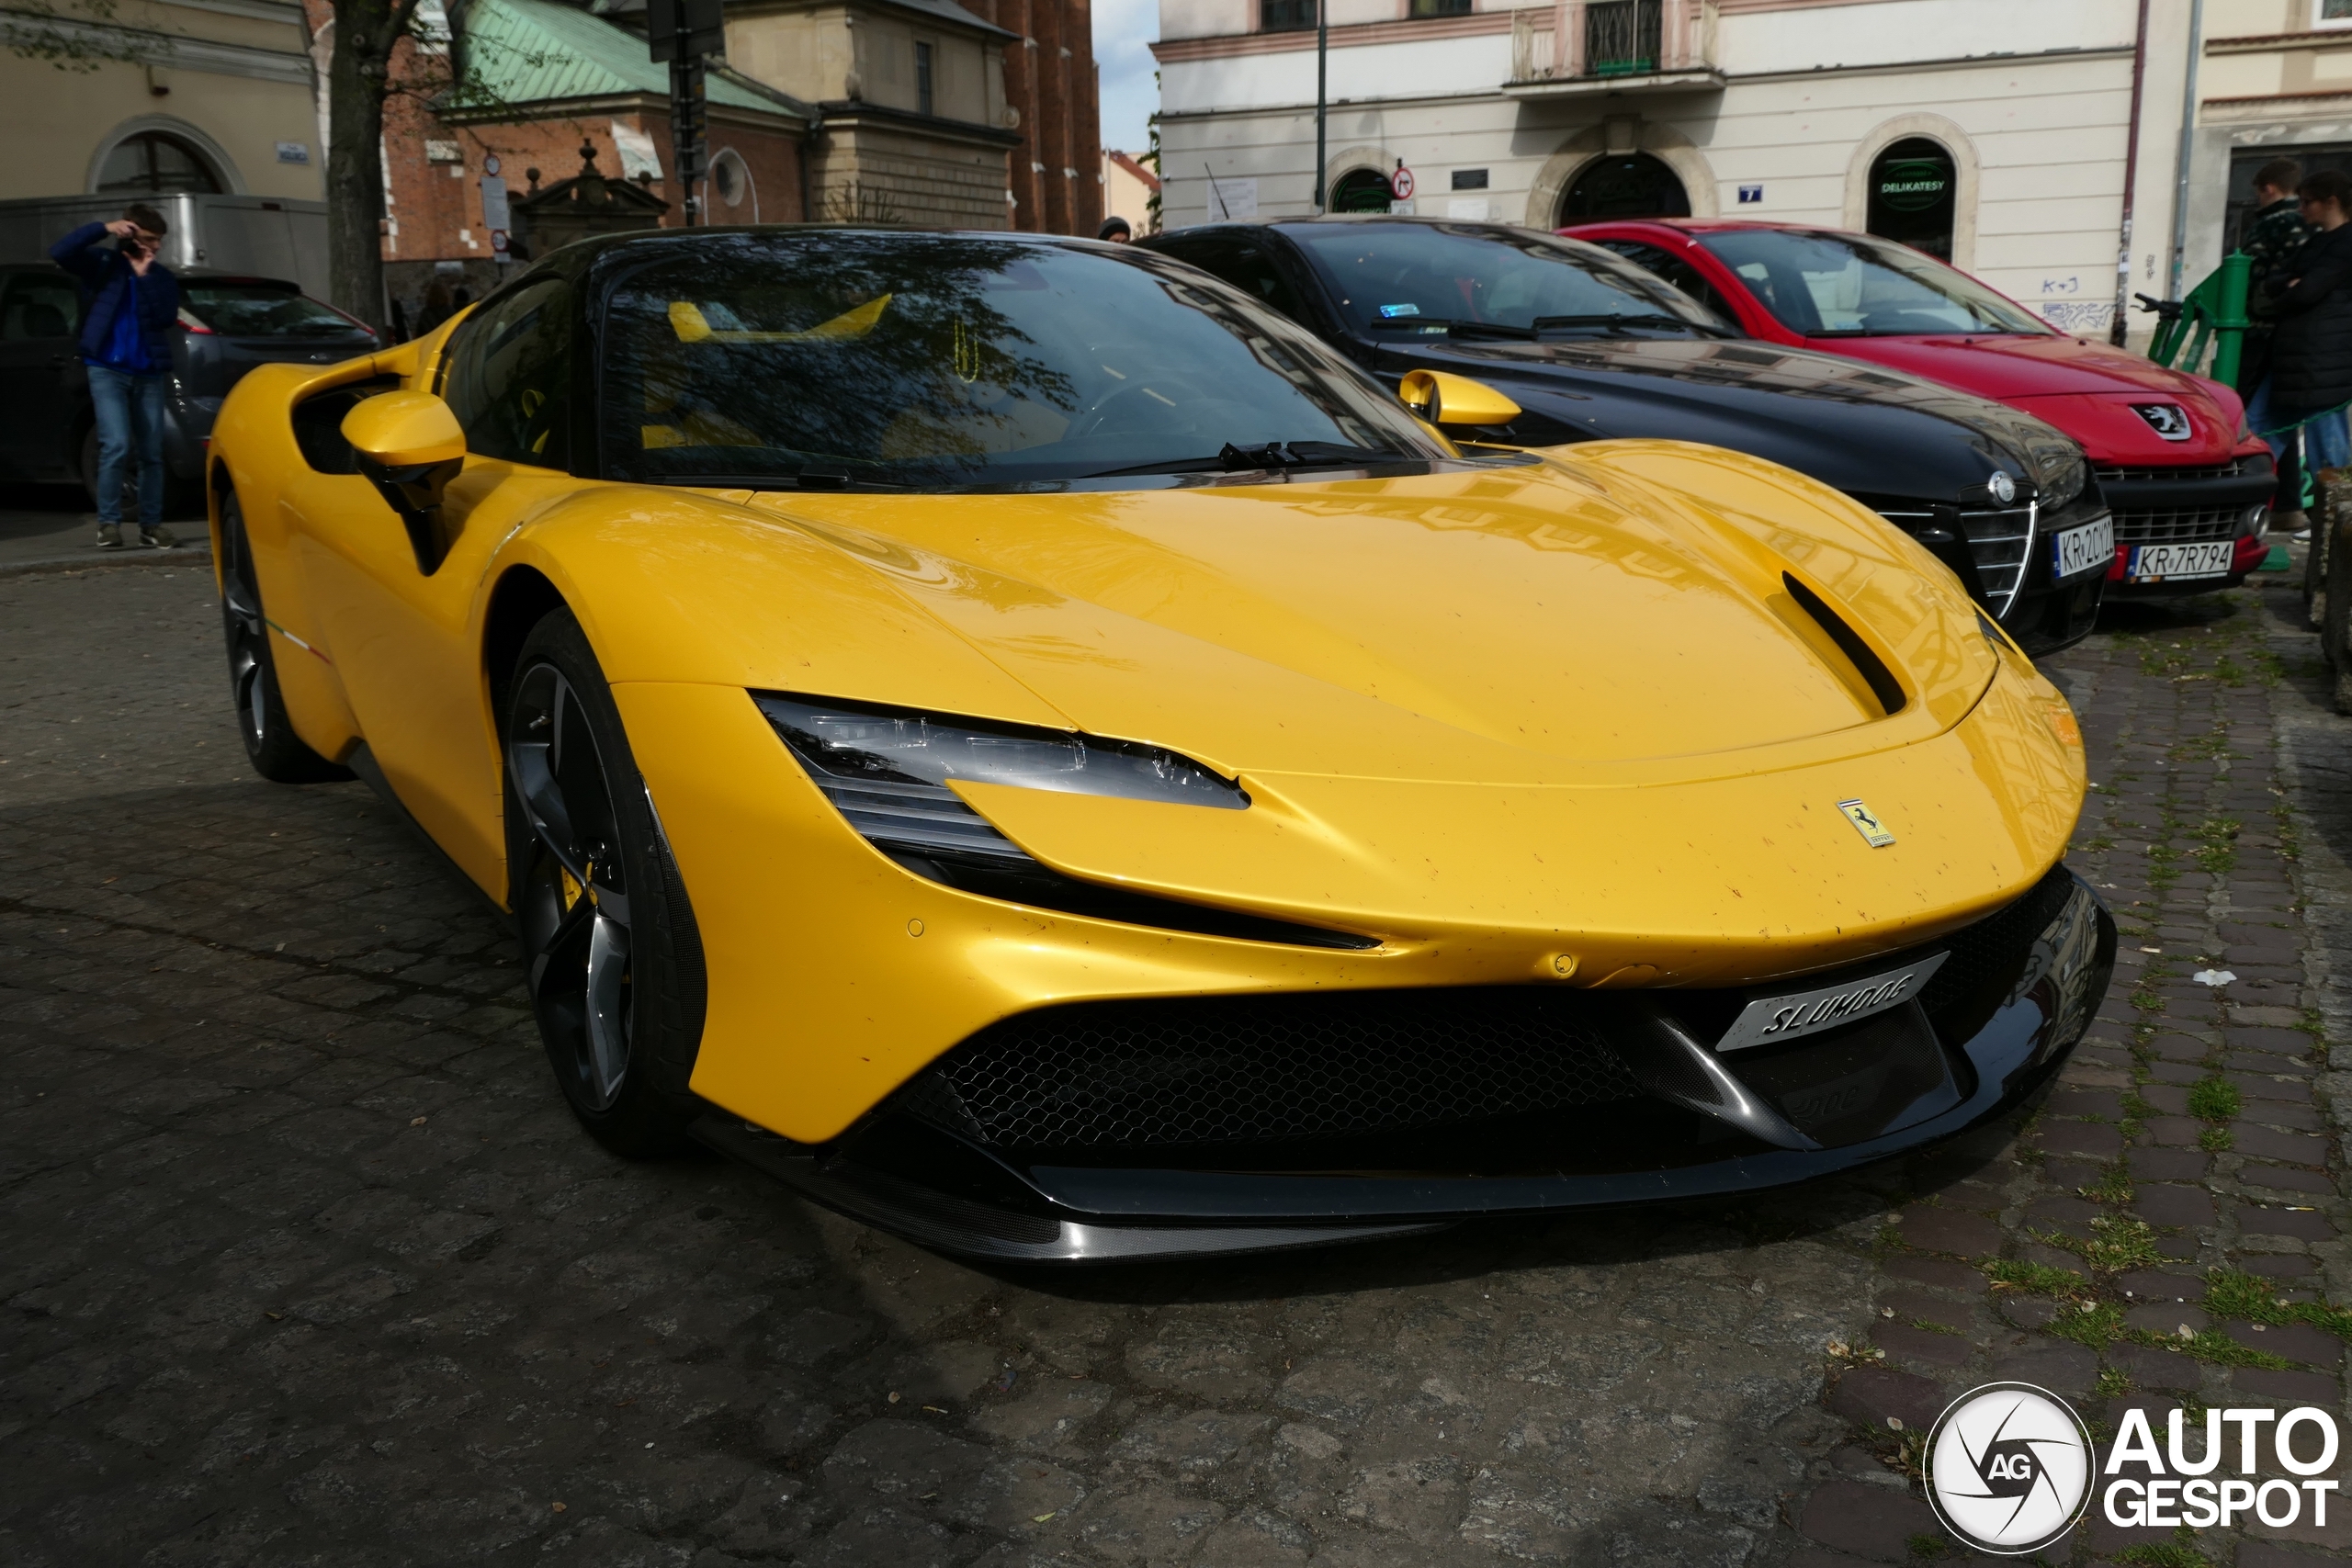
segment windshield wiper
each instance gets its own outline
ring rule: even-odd
[[[1618,333],[1629,327],[1660,328],[1727,338],[1737,334],[1724,327],[1665,314],[1621,315],[1602,314],[1544,316],[1534,318],[1532,326],[1533,333],[1594,327]]]
[[[1318,441],[1295,441],[1287,443],[1271,442],[1260,446],[1243,447],[1228,443],[1215,456],[1162,460],[1091,473],[1082,477],[1091,479],[1159,473],[1214,472],[1240,472],[1295,468],[1363,466],[1411,460],[1410,455]]]

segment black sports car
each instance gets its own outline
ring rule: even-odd
[[[1381,216],[1205,225],[1143,242],[1237,285],[1297,321],[1393,386],[1417,367],[1455,372],[1489,384],[1521,405],[1521,416],[1483,433],[1496,443],[1536,446],[1609,437],[1668,437],[1713,444],[1779,462],[1844,491],[1921,540],[2030,653],[2054,651],[2089,633],[2112,556],[2112,525],[2078,445],[2057,429],[2024,412],[1898,371],[1749,339],[1669,285],[1598,246],[1500,225]]]

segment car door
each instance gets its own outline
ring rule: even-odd
[[[74,336],[79,321],[79,289],[74,278],[53,267],[10,269],[0,284],[0,458],[16,473],[33,479],[79,479],[80,454],[71,448],[75,416],[84,399]]]
[[[440,389],[467,434],[469,451],[435,518],[442,557],[417,547],[390,505],[366,479],[337,479],[311,487],[322,504],[302,503],[303,566],[354,715],[384,781],[420,824],[486,890],[503,897],[503,795],[498,745],[475,623],[483,571],[499,541],[527,517],[584,485],[568,473],[573,343],[572,288],[563,278],[540,278],[493,297],[458,330],[440,362]]]

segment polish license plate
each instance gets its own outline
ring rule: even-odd
[[[2055,578],[2064,579],[2098,568],[2103,570],[2111,566],[2114,550],[2112,517],[2103,516],[2091,523],[2059,533],[2052,538]]]
[[[1751,1000],[1714,1048],[1721,1053],[1781,1043],[1842,1025],[1913,1001],[1950,954],[1939,952],[1915,964],[1839,985]]]
[[[2143,546],[2132,550],[2127,567],[2127,581],[2143,582],[2224,576],[2230,572],[2234,546],[2231,540],[2181,544]]]

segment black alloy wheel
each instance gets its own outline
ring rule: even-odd
[[[551,1066],[574,1113],[599,1141],[624,1155],[651,1155],[675,1150],[701,1105],[687,1088],[703,1021],[704,979],[700,944],[678,875],[602,672],[575,617],[561,609],[544,618],[526,640],[502,709],[512,900],[526,959],[528,990]]]
[[[240,734],[251,766],[265,778],[288,784],[351,779],[353,773],[316,752],[297,737],[288,718],[276,672],[268,623],[264,613],[257,572],[240,505],[232,491],[221,497],[220,533],[221,609],[233,703]]]

